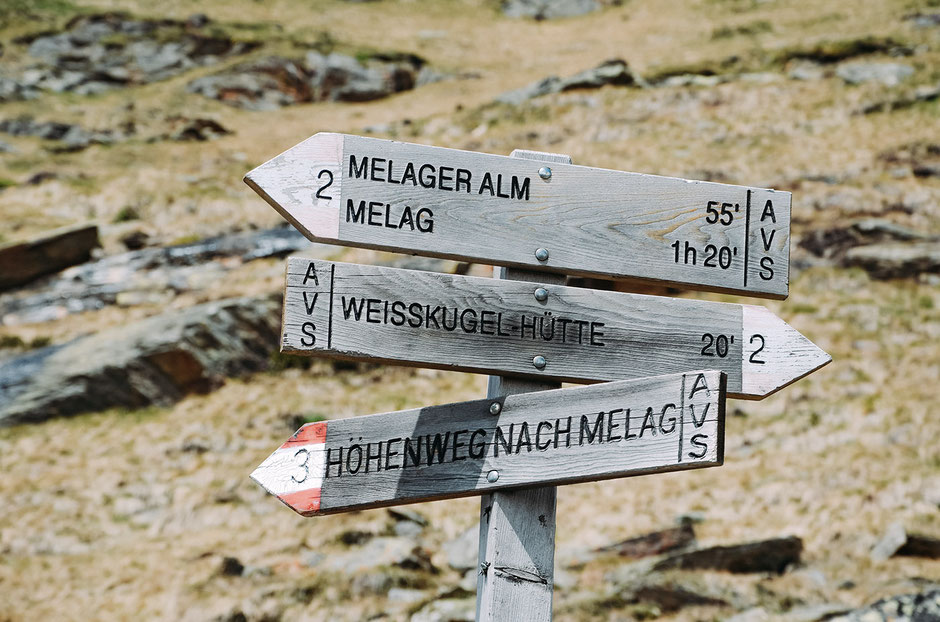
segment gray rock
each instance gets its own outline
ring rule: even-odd
[[[595,0],[505,0],[502,5],[502,11],[506,16],[517,18],[523,17],[539,20],[553,19],[578,16],[600,10],[600,4]]]
[[[694,530],[691,523],[683,523],[680,527],[672,528],[643,535],[599,548],[597,552],[614,553],[623,557],[638,558],[661,554],[694,546],[696,542]]]
[[[479,524],[474,524],[460,535],[456,538],[444,544],[442,548],[446,556],[448,565],[455,570],[461,572],[477,568],[478,560],[479,536]]]
[[[907,537],[903,524],[895,522],[889,525],[885,533],[873,548],[870,554],[872,561],[879,562],[887,560],[891,557],[905,544]]]
[[[188,90],[237,107],[262,110],[315,101],[369,101],[414,88],[425,62],[417,56],[404,54],[377,55],[361,62],[353,57],[336,53],[325,55],[311,50],[303,60],[280,57],[271,57],[239,65],[227,71],[195,80],[188,85]]]
[[[0,292],[26,284],[40,277],[89,260],[93,249],[100,246],[97,226],[85,225],[55,231],[36,239],[0,247]]]
[[[190,393],[207,391],[221,383],[223,379],[265,369],[271,352],[277,347],[280,324],[280,295],[251,298],[236,298],[208,303],[116,327],[60,345],[52,346],[0,363],[0,426],[43,421],[50,418],[116,407],[135,408],[153,404],[167,405]]]
[[[886,86],[896,86],[911,76],[915,72],[911,66],[899,63],[854,61],[841,64],[836,70],[836,75],[849,84],[859,84],[872,81],[876,81]]]
[[[788,77],[795,80],[810,81],[821,79],[825,77],[825,70],[823,66],[818,63],[810,61],[794,61],[788,68]]]
[[[429,565],[426,554],[411,538],[399,537],[377,537],[369,540],[362,546],[353,550],[327,557],[322,564],[326,568],[349,574],[354,574],[375,569],[386,566],[395,566],[407,569],[426,569]]]
[[[877,279],[899,279],[925,274],[940,274],[940,241],[929,241],[931,242],[874,244],[852,248],[847,251],[842,262],[846,267],[860,267]]]
[[[911,14],[905,15],[903,19],[912,23],[915,28],[925,29],[940,26],[940,13],[928,13],[916,12]]]
[[[940,622],[940,589],[930,589],[922,593],[901,595],[882,599],[867,607],[853,611],[845,615],[828,618],[832,622]]]
[[[110,144],[125,136],[110,130],[103,130],[89,131],[75,125],[52,121],[38,122],[27,116],[0,121],[0,132],[4,132],[14,136],[24,136],[40,138],[45,140],[56,141],[60,143],[49,150],[60,152],[69,152],[82,150],[93,144]]]
[[[311,248],[312,244],[292,227],[287,225],[265,230],[217,236],[196,242],[160,248],[146,248],[110,256],[68,268],[59,275],[43,279],[30,286],[0,296],[0,326],[52,320],[68,314],[98,309],[115,304],[139,304],[143,302],[155,302],[178,293],[198,288],[221,273],[242,263],[270,257],[282,257],[292,252]],[[16,264],[22,269],[34,265],[20,261]],[[228,259],[224,263],[217,259]]]
[[[594,68],[586,70],[565,78],[551,76],[530,84],[524,87],[503,94],[498,97],[497,101],[510,104],[519,104],[529,99],[548,94],[578,89],[595,89],[606,85],[623,86],[633,86],[638,85],[642,82],[629,68],[626,62],[620,59],[613,59],[604,62]]]
[[[0,102],[7,102],[27,100],[36,98],[39,94],[38,90],[32,86],[8,77],[0,76]]]

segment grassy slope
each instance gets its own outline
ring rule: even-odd
[[[735,182],[788,187],[806,173],[846,176],[839,185],[805,182],[793,189],[796,232],[853,217],[883,213],[892,200],[921,201],[912,213],[886,212],[894,220],[925,231],[940,232],[937,181],[891,178],[875,158],[881,151],[925,137],[925,128],[937,127],[937,103],[888,114],[851,116],[859,104],[939,79],[936,31],[915,31],[899,17],[923,5],[912,2],[843,2],[710,0],[669,3],[636,0],[600,14],[548,24],[499,19],[488,2],[217,2],[198,6],[215,20],[284,23],[284,40],[273,49],[299,54],[286,39],[312,40],[325,30],[349,49],[369,47],[417,52],[442,69],[478,72],[482,79],[447,81],[371,104],[316,104],[267,113],[242,112],[182,92],[186,82],[206,69],[160,83],[86,99],[65,95],[3,106],[3,118],[23,113],[96,127],[110,127],[129,117],[156,132],[167,115],[212,116],[236,134],[206,144],[128,143],[51,157],[36,141],[11,139],[21,152],[0,157],[0,177],[19,182],[39,170],[57,170],[61,178],[38,187],[11,187],[0,194],[1,233],[9,240],[92,217],[103,224],[106,248],[116,251],[121,227],[108,224],[124,205],[138,206],[144,225],[165,241],[280,219],[239,181],[243,172],[318,130],[360,132],[369,125],[390,124],[393,135],[407,140],[502,153],[518,147],[570,153],[577,163],[679,176],[718,170]],[[288,618],[357,619],[382,610],[402,611],[379,594],[360,593],[340,574],[301,565],[311,551],[339,552],[336,536],[347,529],[383,530],[387,521],[384,510],[312,520],[296,517],[248,481],[246,474],[291,432],[286,414],[346,416],[477,397],[484,391],[481,377],[399,369],[336,374],[319,364],[312,371],[262,375],[168,408],[135,413],[107,413],[0,432],[0,619],[123,619],[127,618],[206,619],[240,606],[248,613],[286,607]],[[796,533],[806,540],[808,569],[777,578],[706,576],[705,581],[730,583],[775,609],[800,601],[857,604],[910,588],[910,577],[937,577],[936,563],[900,559],[874,565],[867,550],[888,523],[897,520],[927,533],[940,534],[937,508],[927,500],[940,486],[940,424],[936,417],[940,293],[935,285],[871,282],[863,273],[815,269],[795,275],[790,300],[767,305],[833,355],[834,364],[761,403],[736,402],[729,422],[726,465],[717,469],[568,487],[559,494],[558,556],[665,526],[680,512],[700,510],[709,518],[698,531],[706,544]],[[519,110],[484,106],[498,94],[552,73],[566,75],[619,55],[644,74],[671,65],[720,60],[731,55],[762,59],[774,50],[870,35],[889,36],[929,47],[908,60],[918,71],[903,87],[849,87],[832,78],[814,82],[730,83],[711,89],[606,90],[547,98]],[[603,574],[615,564],[601,559],[577,573],[579,587],[558,593],[558,619],[616,618],[618,604],[603,597]],[[2,329],[25,339],[47,334],[58,340],[163,309],[142,307],[72,317],[55,324]],[[210,290],[178,300],[176,304],[278,287],[283,263],[272,260],[235,271]],[[421,505],[433,524],[428,536],[432,549],[476,520],[475,499]],[[272,569],[272,574],[234,579],[214,576],[221,554]],[[458,578],[449,571],[435,577],[404,573],[400,585],[453,585]],[[184,17],[195,9],[187,2],[161,3],[161,15]],[[683,611],[676,619],[714,617],[722,611]],[[152,3],[120,2],[120,6],[145,16]],[[724,26],[759,32],[713,38]],[[0,39],[41,26],[17,22]],[[370,262],[376,254],[350,251],[345,258]],[[182,450],[192,440],[210,448],[204,453]],[[848,578],[856,587],[837,589]]]

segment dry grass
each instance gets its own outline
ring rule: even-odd
[[[236,133],[209,143],[130,142],[52,156],[36,140],[10,139],[20,153],[0,155],[0,178],[21,182],[38,170],[55,170],[59,180],[0,190],[1,235],[8,240],[91,218],[102,225],[106,250],[115,251],[126,224],[111,224],[123,207],[134,206],[144,226],[164,242],[279,221],[279,217],[239,181],[244,172],[318,130],[360,133],[369,125],[390,124],[390,134],[405,140],[502,153],[518,147],[568,153],[580,164],[683,176],[717,171],[733,182],[793,188],[795,233],[866,215],[879,215],[927,232],[940,233],[940,185],[936,180],[894,179],[877,160],[878,153],[927,136],[939,119],[936,102],[886,114],[852,116],[859,105],[940,79],[936,31],[913,30],[901,16],[926,4],[914,2],[692,0],[670,3],[636,0],[581,19],[536,23],[498,18],[492,2],[222,2],[210,0],[197,7],[218,21],[283,23],[282,51],[291,51],[290,38],[311,41],[323,30],[345,46],[414,51],[441,69],[478,72],[481,79],[448,80],[369,104],[315,104],[262,113],[237,110],[182,92],[196,71],[167,81],[95,97],[49,96],[34,102],[4,104],[3,118],[24,114],[109,128],[131,117],[146,131],[158,132],[168,115],[211,116]],[[303,564],[313,552],[340,552],[339,534],[349,529],[382,532],[390,521],[383,510],[317,519],[297,518],[249,481],[246,474],[290,433],[291,415],[341,417],[480,397],[485,381],[477,376],[392,368],[339,372],[320,362],[310,370],[258,375],[164,409],[96,414],[0,432],[0,619],[210,619],[239,608],[253,619],[283,608],[284,619],[355,620],[385,611],[394,619],[406,617],[407,607],[351,585],[346,576]],[[940,362],[940,288],[930,283],[871,281],[861,272],[816,268],[793,276],[790,300],[766,305],[833,355],[834,364],[761,403],[735,402],[729,410],[726,463],[722,468],[565,487],[558,496],[558,567],[578,551],[669,525],[681,512],[700,511],[708,518],[697,530],[706,545],[793,534],[804,538],[806,567],[781,577],[706,575],[705,582],[729,585],[774,610],[803,602],[860,605],[887,594],[910,591],[914,577],[938,578],[936,562],[896,559],[874,565],[867,552],[888,523],[899,520],[912,529],[940,536],[940,424],[936,402]],[[890,37],[926,47],[907,60],[917,72],[903,87],[847,86],[834,77],[805,83],[785,79],[772,82],[732,82],[712,88],[606,89],[549,97],[516,109],[489,105],[496,95],[550,74],[567,75],[620,56],[643,74],[668,66],[767,56],[777,50],[866,36]],[[633,614],[605,596],[605,574],[620,562],[601,559],[575,572],[576,585],[555,595],[558,620],[617,619]],[[206,290],[176,298],[173,305],[280,288],[284,262],[263,260],[230,272]],[[108,309],[48,324],[3,329],[3,334],[63,339],[163,311],[163,306]],[[425,542],[432,551],[476,521],[477,499],[419,505],[431,522]],[[270,572],[232,579],[215,573],[224,554]],[[431,577],[399,576],[401,585],[431,581],[428,597],[460,580],[447,570]],[[153,14],[152,2],[80,2],[84,6]],[[730,611],[699,607],[663,619],[724,618]],[[190,2],[162,2],[160,15],[184,17],[196,10]],[[344,260],[373,261],[376,253],[337,252]],[[800,179],[810,174],[841,177],[835,185]],[[918,207],[902,213],[889,207],[900,200]],[[772,27],[735,35],[762,20]]]

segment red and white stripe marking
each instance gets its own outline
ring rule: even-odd
[[[319,512],[322,482],[325,472],[327,422],[305,424],[286,442],[259,465],[249,477],[296,511],[303,514]]]

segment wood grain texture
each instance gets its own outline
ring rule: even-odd
[[[582,275],[644,280],[695,288],[779,298],[787,297],[791,194],[764,189],[609,170],[555,162],[549,164],[553,174],[545,180],[537,172],[544,163],[525,158],[485,154],[348,135],[319,133],[250,172],[245,181],[313,241]],[[537,247],[550,251],[546,262],[534,258]],[[433,222],[433,230],[419,230],[418,222]]]
[[[289,259],[282,339],[282,352],[383,361],[445,369],[528,376],[557,381],[588,382],[634,378],[706,367],[727,373],[730,396],[757,400],[828,363],[831,357],[763,307],[583,289],[542,283],[549,296],[542,302],[534,297],[538,284],[293,258]],[[534,357],[545,357],[545,369],[535,368]]]
[[[415,502],[483,494],[508,488],[563,484],[720,465],[723,458],[725,376],[717,371],[701,371],[546,391],[307,424],[252,473],[250,477],[302,514],[311,516]],[[309,504],[312,488],[317,489],[315,507]],[[498,415],[490,413],[493,402],[502,405]],[[298,507],[288,500],[301,498],[306,505]]]

